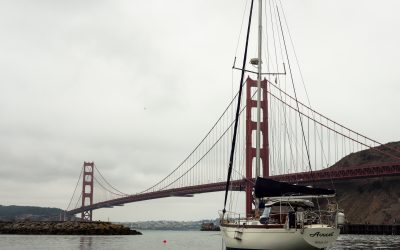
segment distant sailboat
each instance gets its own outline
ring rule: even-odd
[[[258,58],[251,59],[250,63],[257,67],[257,118],[255,183],[252,195],[255,208],[251,215],[243,217],[233,212],[226,211],[227,196],[229,189],[233,165],[241,95],[247,58],[247,53],[253,6],[254,0],[252,0],[251,5],[243,64],[240,85],[237,110],[230,158],[225,197],[224,208],[221,214],[220,225],[221,233],[227,250],[242,249],[262,250],[311,249],[325,249],[337,239],[340,231],[339,226],[344,223],[344,215],[339,209],[337,203],[330,203],[329,199],[335,196],[334,190],[297,185],[271,180],[268,176],[260,177],[260,159],[261,150],[260,143],[260,126],[261,120],[260,115],[262,63],[262,10],[263,0],[259,0],[258,23]],[[319,200],[325,200],[326,209],[321,208]],[[262,150],[268,150],[268,146]]]

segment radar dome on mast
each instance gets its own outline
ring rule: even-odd
[[[259,62],[259,59],[257,58],[253,58],[251,59],[250,60],[250,64],[255,65],[253,66],[257,66]],[[262,64],[262,61],[261,62]]]

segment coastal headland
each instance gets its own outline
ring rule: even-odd
[[[1,222],[0,220],[0,234],[24,234],[47,235],[141,235],[141,233],[135,230],[131,230],[131,229],[125,226],[117,224],[113,224],[109,222],[93,222],[71,221],[19,221],[11,222],[13,221]]]

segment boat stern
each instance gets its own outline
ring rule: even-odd
[[[327,227],[321,227],[305,228],[304,230],[303,237],[306,242],[312,246],[318,249],[325,249],[334,243],[337,239],[339,235],[340,231],[340,229],[326,226]]]

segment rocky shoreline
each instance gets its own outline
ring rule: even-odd
[[[131,230],[131,229],[123,225],[113,224],[109,222],[93,222],[71,221],[18,221],[16,222],[0,222],[0,234],[24,234],[47,235],[141,235],[141,233],[135,230]]]

